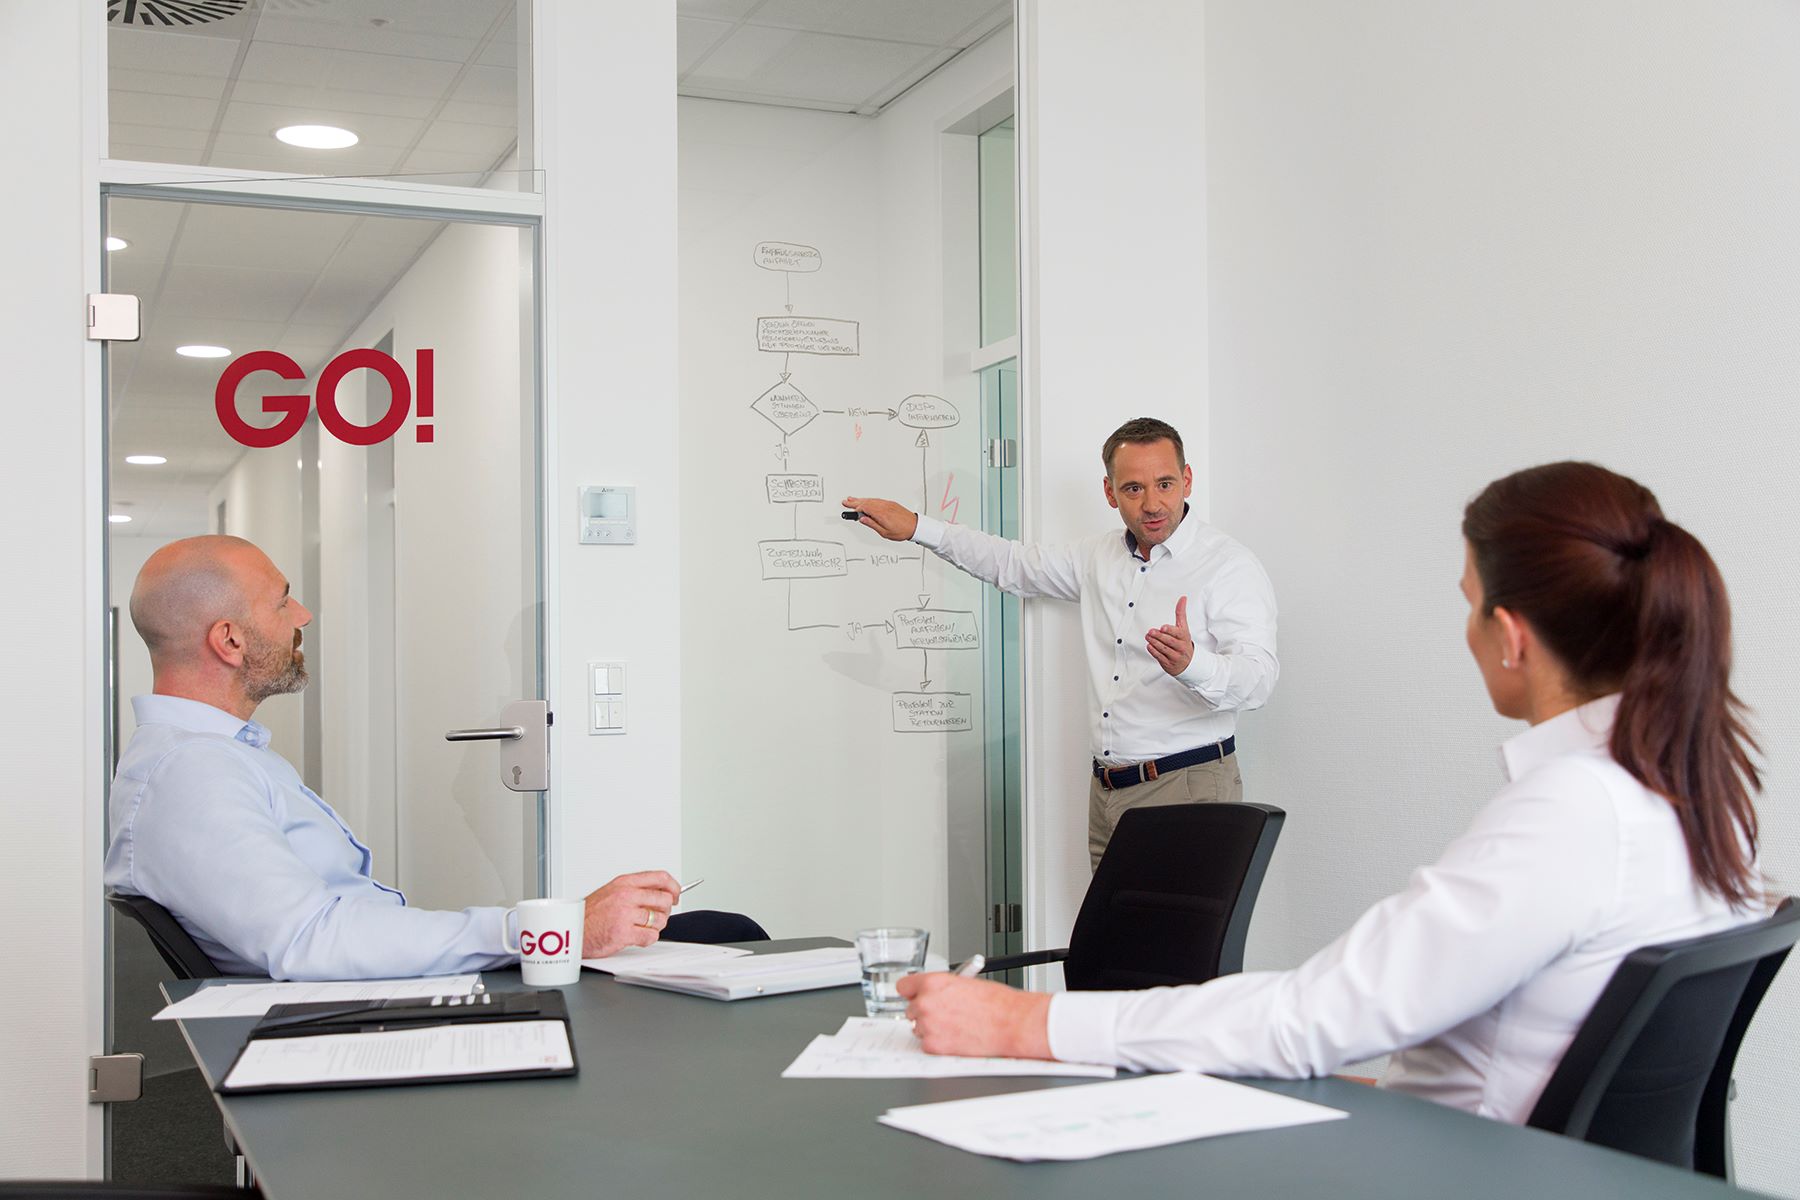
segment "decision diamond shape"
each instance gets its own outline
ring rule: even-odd
[[[800,390],[784,380],[763,393],[751,406],[760,415],[778,428],[785,435],[792,435],[815,419],[820,411]]]

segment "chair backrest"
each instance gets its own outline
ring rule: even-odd
[[[1723,932],[1636,950],[1623,960],[1583,1023],[1530,1116],[1527,1124],[1660,1161],[1726,1178],[1728,1149],[1726,1114],[1732,1069],[1741,1040],[1767,988],[1800,935],[1800,907],[1789,897],[1768,918]]]
[[[108,891],[107,899],[113,910],[143,926],[152,943],[177,979],[212,978],[222,974],[212,961],[165,907],[145,896]]]
[[[1242,970],[1244,943],[1255,902],[1285,817],[1283,809],[1253,803],[1181,803],[1128,810],[1120,819],[1092,879],[1071,934],[1064,970],[1067,987],[1076,990],[1118,990],[1196,983]]]

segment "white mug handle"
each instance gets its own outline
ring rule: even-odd
[[[508,919],[515,917],[519,910],[515,907],[505,911],[502,916],[502,942],[504,950],[510,954],[523,956],[520,946],[516,944],[508,929]]]

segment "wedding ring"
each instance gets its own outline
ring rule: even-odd
[[[654,910],[645,909],[646,915],[645,919],[639,925],[645,928],[654,928]]]

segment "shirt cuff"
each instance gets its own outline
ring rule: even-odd
[[[919,514],[915,531],[910,540],[927,548],[936,549],[942,540],[946,527],[945,523],[923,514]]]
[[[1052,996],[1047,1021],[1047,1037],[1052,1056],[1059,1061],[1105,1065],[1119,1065],[1114,1033],[1121,994],[1106,992],[1063,992]]]
[[[1213,652],[1196,647],[1189,665],[1175,677],[1180,683],[1204,697],[1219,673],[1226,665],[1223,657]]]

